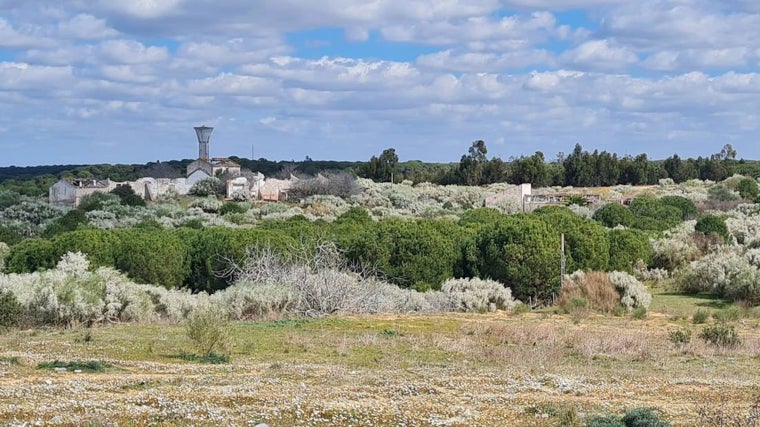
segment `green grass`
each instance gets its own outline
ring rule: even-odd
[[[92,373],[95,372],[103,372],[108,368],[112,367],[112,365],[106,362],[99,360],[74,360],[66,362],[66,361],[55,360],[51,362],[42,362],[37,365],[36,368],[42,370],[52,370],[58,368],[63,368],[69,371],[79,371]]]
[[[724,309],[733,305],[731,302],[715,297],[709,294],[687,294],[670,291],[660,288],[650,290],[653,295],[652,303],[648,309],[651,312],[663,313],[672,316],[678,316],[686,318],[691,316],[700,309],[711,314],[718,310]]]
[[[230,358],[228,355],[220,354],[213,352],[203,355],[198,355],[191,353],[181,352],[178,357],[183,360],[188,361],[205,364],[225,364],[230,362]]]

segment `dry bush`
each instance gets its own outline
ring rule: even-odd
[[[563,282],[558,299],[558,305],[563,308],[568,307],[573,300],[579,298],[584,298],[588,301],[590,309],[610,313],[620,304],[621,296],[615,288],[607,273],[601,272],[583,272],[579,271],[574,273],[566,278]]]

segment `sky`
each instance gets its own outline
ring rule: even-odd
[[[210,155],[283,160],[366,160],[392,146],[402,160],[457,162],[474,140],[485,140],[490,155],[506,159],[541,151],[549,161],[579,143],[587,150],[606,150],[620,155],[646,153],[652,158],[708,156],[730,143],[741,158],[760,160],[760,1],[754,0],[39,0],[0,0],[0,166],[147,162],[198,157],[194,126],[213,126]]]

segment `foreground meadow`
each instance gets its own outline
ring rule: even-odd
[[[736,348],[719,348],[696,338],[704,325],[694,325],[686,315],[663,313],[649,313],[645,319],[588,314],[577,316],[543,313],[440,314],[346,317],[233,323],[231,360],[224,364],[200,364],[180,357],[193,348],[181,325],[109,325],[86,329],[12,331],[0,336],[0,425],[226,425],[315,426],[428,425],[451,426],[526,425],[530,426],[581,425],[590,415],[618,414],[636,407],[656,407],[675,425],[756,425],[719,423],[721,419],[751,417],[760,382],[760,323],[756,318],[732,321],[742,341]],[[97,361],[95,372],[45,369],[38,365],[56,361]],[[674,343],[671,331],[691,329],[696,337],[687,343]]]

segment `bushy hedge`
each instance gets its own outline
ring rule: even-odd
[[[609,269],[615,271],[624,271],[629,273],[633,273],[633,266],[640,260],[646,265],[650,264],[653,254],[653,250],[648,235],[644,232],[632,229],[611,229],[608,234],[610,244],[609,251]]]
[[[477,255],[476,264],[480,277],[493,279],[505,284],[511,288],[515,297],[523,301],[535,300],[542,301],[550,300],[559,288],[560,234],[545,221],[535,215],[519,214],[505,217],[499,221],[480,230],[477,235],[475,246]]]
[[[577,215],[567,208],[554,206],[537,209],[534,214],[544,221],[554,230],[565,235],[567,271],[584,270],[594,270],[605,271],[608,267],[610,252],[610,242],[605,228],[595,221]]]
[[[347,244],[347,255],[350,261],[379,271],[387,280],[400,286],[419,290],[438,289],[445,280],[452,277],[459,252],[457,248],[456,226],[452,223],[430,220],[400,220],[392,219],[364,225],[359,233],[350,238]]]
[[[606,229],[597,222],[577,215],[564,207],[541,208],[534,214],[505,215],[493,209],[483,208],[466,213],[459,222],[446,219],[388,219],[376,221],[363,208],[351,208],[333,223],[309,220],[302,216],[295,216],[283,221],[258,220],[256,228],[207,227],[197,229],[183,228],[165,229],[158,223],[148,226],[114,230],[84,229],[61,233],[49,240],[40,239],[23,241],[11,247],[6,267],[9,272],[30,272],[52,268],[57,260],[68,251],[80,251],[88,256],[94,267],[117,267],[135,281],[156,284],[169,288],[185,287],[194,291],[216,292],[230,286],[230,267],[244,258],[247,249],[267,246],[280,253],[286,253],[297,244],[311,249],[323,240],[335,242],[348,263],[363,274],[376,273],[379,278],[403,287],[419,290],[438,289],[447,280],[453,278],[477,278],[494,280],[512,289],[515,296],[523,301],[546,302],[552,299],[559,287],[560,235],[565,234],[568,271],[621,269],[630,272],[632,264],[641,258],[646,262],[650,255],[646,236],[638,231]]]

